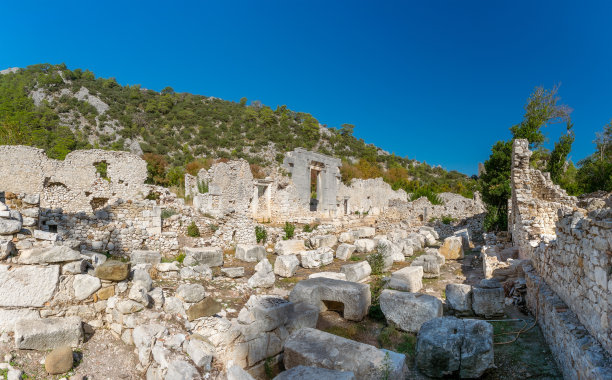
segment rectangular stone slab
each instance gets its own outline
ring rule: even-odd
[[[23,319],[18,321],[15,325],[15,346],[19,349],[48,350],[63,346],[77,347],[83,335],[81,318],[73,316],[74,317],[35,319],[31,320]]]
[[[42,307],[53,295],[57,285],[59,277],[59,265],[41,266],[35,266],[31,265],[18,267],[13,267],[10,271],[8,265],[0,265],[0,307]]]

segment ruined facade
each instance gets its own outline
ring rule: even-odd
[[[340,182],[338,191],[339,209],[338,215],[357,213],[363,214],[378,215],[389,207],[389,201],[396,200],[406,202],[408,201],[407,193],[402,189],[395,191],[381,177],[373,179],[353,179],[348,187]]]
[[[40,204],[42,208],[56,209],[60,208],[66,212],[91,212],[104,206],[111,199],[143,199],[148,195],[149,187],[144,184],[147,177],[146,162],[136,155],[127,152],[96,150],[80,150],[69,153],[63,161],[49,159],[42,149],[23,146],[0,146],[0,190],[16,193],[41,194]]]
[[[342,165],[340,159],[335,158],[318,153],[308,151],[302,148],[298,148],[291,152],[286,153],[282,168],[290,173],[292,181],[295,184],[301,205],[309,207],[311,211],[316,211],[331,216],[335,214],[337,207],[337,199],[338,189],[340,182],[340,174],[339,167]]]

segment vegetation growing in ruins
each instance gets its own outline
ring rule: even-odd
[[[207,182],[203,180],[202,181],[198,180],[197,183],[198,192],[201,194],[204,194],[209,192],[209,187]]]
[[[285,222],[285,224],[283,228],[285,235],[283,238],[284,240],[288,240],[293,238],[295,229],[295,225],[292,224],[288,222]]]
[[[255,230],[256,242],[259,243],[263,243],[265,244],[267,240],[267,231],[264,227],[260,226],[255,226]]]
[[[431,203],[434,205],[441,205],[442,203],[441,199],[439,197],[434,191],[429,188],[423,187],[419,188],[418,188],[412,193],[411,194],[409,200],[414,201],[422,197],[426,197],[429,201]]]
[[[377,251],[367,256],[367,260],[371,268],[371,273],[375,275],[382,275],[384,268],[385,263],[384,262],[384,257],[386,252],[388,248],[386,245],[379,243],[377,246]]]
[[[192,221],[188,226],[187,231],[187,235],[191,237],[198,237],[200,236],[200,232],[198,227],[194,221]]]

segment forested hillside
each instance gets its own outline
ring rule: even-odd
[[[239,102],[186,93],[178,93],[168,86],[160,92],[145,89],[138,85],[121,86],[114,78],[97,78],[91,71],[78,69],[70,70],[64,65],[40,64],[17,70],[6,70],[0,77],[0,144],[22,144],[43,148],[51,158],[62,159],[74,149],[96,148],[131,151],[143,155],[149,164],[150,182],[168,186],[180,186],[184,171],[194,173],[218,159],[243,158],[251,163],[256,174],[263,175],[269,167],[281,161],[285,152],[302,147],[343,159],[342,174],[343,180],[348,183],[352,178],[371,178],[381,176],[395,188],[403,188],[408,191],[434,192],[453,191],[469,196],[476,187],[476,182],[462,174],[387,153],[375,146],[353,136],[354,126],[347,123],[332,129],[320,124],[316,118],[307,113],[291,111],[285,105],[273,109],[256,101],[249,102],[245,97]]]

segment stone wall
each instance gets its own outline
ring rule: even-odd
[[[549,242],[542,242],[532,255],[532,263],[539,276],[543,278],[551,289],[567,304],[586,328],[602,345],[608,352],[612,354],[612,337],[611,333],[612,319],[612,278],[610,274],[612,267],[612,209],[607,208],[593,211],[586,215],[579,211],[562,218],[557,222],[556,239]]]
[[[555,223],[558,219],[557,211],[561,210],[565,213],[569,213],[576,209],[577,199],[569,195],[551,181],[549,173],[544,173],[530,167],[530,158],[532,154],[528,147],[528,140],[518,139],[513,142],[511,174],[511,182],[512,196],[509,209],[509,232],[511,232],[514,245],[519,247],[519,257],[523,259],[532,257],[533,249],[538,246],[544,235],[554,235]]]
[[[40,207],[55,209],[60,208],[67,212],[90,212],[105,205],[111,199],[142,199],[149,193],[149,187],[143,184],[147,176],[146,162],[136,155],[126,152],[95,150],[80,150],[69,153],[63,161],[49,159],[41,149],[23,146],[0,146],[0,190],[16,193],[41,194]],[[102,178],[96,167],[106,163],[106,178]]]
[[[565,303],[537,273],[531,266],[525,266],[525,272],[527,287],[527,304],[533,314],[537,316],[537,320],[545,338],[551,349],[556,361],[563,373],[565,379],[607,380],[612,378],[612,361],[609,354],[602,346],[598,340],[594,338],[580,321],[577,314]]]
[[[338,215],[351,214],[356,212],[374,215],[378,215],[389,207],[389,202],[395,200],[407,202],[408,198],[406,192],[403,190],[394,191],[389,184],[385,182],[382,178],[377,178],[373,179],[353,179],[349,187],[340,182],[338,191],[339,209]],[[343,204],[346,198],[347,204]]]

